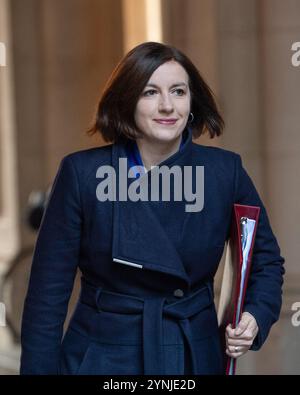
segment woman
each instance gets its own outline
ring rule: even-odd
[[[35,250],[29,287],[23,313],[21,374],[224,374],[224,369],[213,296],[213,281],[229,231],[233,203],[257,205],[261,208],[251,272],[243,316],[237,329],[227,328],[227,354],[235,358],[262,346],[272,325],[278,318],[281,305],[281,291],[284,261],[269,224],[266,212],[253,184],[243,167],[238,154],[223,149],[197,145],[191,140],[207,130],[212,137],[220,135],[224,124],[210,90],[191,61],[176,48],[155,42],[146,42],[132,49],[117,66],[107,84],[99,104],[96,121],[90,133],[100,132],[109,145],[70,154],[63,159],[54,184],[40,230]],[[82,271],[82,285],[79,300],[63,340],[63,326],[77,267]],[[171,170],[174,176],[167,179],[157,171]]]

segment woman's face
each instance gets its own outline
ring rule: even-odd
[[[170,142],[177,139],[183,131],[187,123],[190,111],[190,91],[188,81],[188,75],[183,67],[177,61],[168,61],[157,68],[148,81],[137,103],[134,116],[136,124],[143,133],[143,137],[150,141]]]

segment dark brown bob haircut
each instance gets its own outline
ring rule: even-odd
[[[194,139],[208,130],[211,138],[221,135],[224,126],[224,122],[217,108],[213,93],[204,80],[197,69],[188,57],[179,50],[172,46],[156,42],[145,42],[131,49],[114,69],[104,88],[98,107],[96,115],[96,120],[93,125],[87,132],[90,135],[100,132],[106,142],[115,142],[123,138],[136,139],[141,133],[134,121],[134,116],[136,105],[145,86],[153,73],[158,67],[166,62],[173,60],[177,62],[184,68],[188,75],[189,79],[189,85],[191,96],[191,111],[195,117],[189,125],[192,129]]]

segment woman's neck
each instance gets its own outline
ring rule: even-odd
[[[143,164],[147,171],[151,169],[151,166],[157,165],[174,154],[179,150],[181,139],[181,134],[175,141],[163,143],[159,141],[152,140],[150,141],[145,138],[140,138],[136,140],[136,141],[140,154]]]
[[[151,166],[157,165],[178,151],[180,146],[182,136],[180,135],[175,141],[163,143],[160,141],[150,141],[145,138],[140,138],[136,140],[139,151],[143,164],[147,171],[151,169]]]

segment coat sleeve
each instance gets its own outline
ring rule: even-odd
[[[28,290],[25,301],[22,320],[21,341],[22,348],[20,374],[59,374],[60,348],[64,323],[77,269],[81,234],[81,209],[78,177],[70,156],[66,156],[62,161],[54,181],[47,205],[41,224],[34,252]]]
[[[280,249],[271,228],[266,210],[251,179],[242,165],[241,157],[237,154],[236,158],[235,175],[235,203],[257,206],[261,208],[252,258],[252,263],[247,290],[245,297],[245,302],[243,311],[248,312],[254,316],[259,327],[259,331],[252,345],[251,350],[259,350],[267,338],[272,325],[279,319],[282,301],[282,292],[283,276],[285,272],[283,265],[285,260],[280,254]]]

